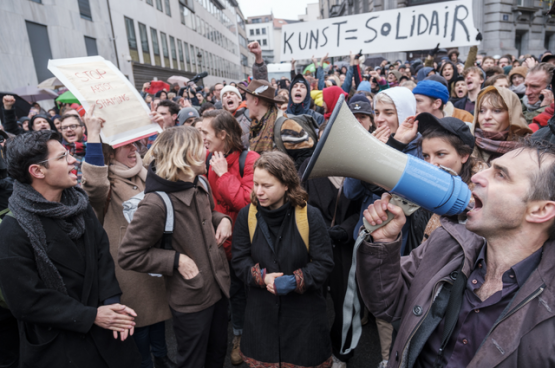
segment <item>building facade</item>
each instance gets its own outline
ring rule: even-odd
[[[238,34],[239,45],[240,51],[242,79],[247,79],[252,73],[252,66],[254,62],[254,55],[248,51],[247,46],[249,42],[248,40],[247,27],[247,20],[244,16],[240,8],[238,6],[236,9],[237,14]]]
[[[489,55],[502,55],[508,53],[517,56],[528,54],[540,55],[546,50],[555,50],[555,19],[546,14],[554,1],[550,0],[472,0],[475,27],[482,32],[483,40],[479,48],[481,53]],[[376,11],[441,2],[446,0],[319,0],[320,18],[330,18]],[[391,53],[384,55],[389,59],[397,58],[405,59],[406,53]],[[466,56],[469,47],[460,47],[461,55]]]
[[[248,41],[251,42],[257,41],[260,45],[262,50],[262,55],[266,63],[276,63],[276,57],[280,57],[279,56],[274,47],[274,18],[272,14],[268,15],[249,17],[247,19],[247,23],[246,27],[247,29]]]
[[[114,63],[131,81],[137,88],[141,88],[143,83],[154,79],[165,80],[174,74],[191,77],[201,72],[208,72],[203,84],[210,85],[222,80],[235,81],[245,78],[241,63],[241,53],[237,12],[238,4],[233,0],[108,0],[102,1],[78,0],[2,0],[0,4],[0,33],[3,37],[0,53],[1,72],[0,91],[9,91],[25,85],[35,85],[52,76],[46,67],[49,59],[67,58],[100,55]]]

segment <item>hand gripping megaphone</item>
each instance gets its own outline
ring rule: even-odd
[[[455,215],[463,212],[469,203],[471,195],[467,185],[458,176],[454,176],[444,170],[413,156],[405,154],[384,144],[367,131],[356,119],[348,107],[341,95],[303,175],[303,181],[318,177],[338,176],[355,178],[382,187],[387,191],[404,199],[439,215]]]

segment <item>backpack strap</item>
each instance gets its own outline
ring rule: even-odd
[[[295,217],[297,228],[305,245],[308,253],[309,251],[309,225],[307,213],[307,204],[303,207],[297,206],[295,209]]]
[[[175,219],[173,205],[169,196],[166,192],[159,191],[154,192],[161,198],[165,205],[166,211],[166,218],[164,232],[162,239],[162,249],[173,250],[172,243],[173,234],[175,222]]]
[[[198,182],[200,182],[200,183],[207,193],[211,193],[210,192],[208,188],[208,184],[206,180],[207,180],[204,176],[200,175],[198,177]]]
[[[207,174],[208,176],[210,165],[210,161],[213,155],[213,153],[209,153],[209,154],[206,160],[206,168]]]
[[[281,131],[283,124],[287,119],[287,118],[283,116],[279,116],[276,120],[274,124],[274,143],[279,150],[286,153],[286,149],[281,138]]]
[[[243,150],[240,155],[239,160],[239,165],[240,175],[242,179],[244,175],[244,170],[247,156],[249,151],[247,150]]]
[[[257,209],[255,205],[251,203],[249,207],[248,216],[248,225],[250,237],[251,245],[253,240],[257,224],[257,219],[256,215],[257,213]]]

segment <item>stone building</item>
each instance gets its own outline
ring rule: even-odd
[[[37,84],[52,76],[46,67],[49,59],[69,58],[98,55],[113,62],[139,89],[145,81],[155,79],[164,80],[173,75],[193,76],[204,71],[209,72],[203,83],[210,85],[220,80],[236,81],[245,77],[245,71],[241,65],[241,59],[246,50],[240,42],[241,26],[238,27],[238,3],[234,0],[105,0],[101,1],[77,0],[1,0],[0,5],[0,32],[2,39],[0,50],[0,91],[8,92],[18,87]]]

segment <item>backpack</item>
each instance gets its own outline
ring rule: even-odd
[[[282,126],[285,121],[289,119],[294,121],[298,123],[312,139],[314,142],[314,149],[318,140],[318,133],[319,127],[317,123],[314,118],[310,115],[302,114],[304,115],[295,115],[281,116],[276,119],[274,127],[274,142],[277,148],[286,154],[286,150],[281,137],[281,132]]]
[[[240,155],[239,160],[239,169],[241,178],[243,178],[244,174],[244,169],[247,156],[249,151],[247,150],[243,150]],[[206,160],[206,166],[207,174],[206,174],[208,177],[208,174],[210,166],[210,161],[213,155],[213,153],[209,153],[209,154]]]
[[[303,207],[296,206],[295,211],[295,219],[297,228],[305,245],[308,253],[309,251],[309,226],[307,212],[307,204]],[[250,237],[251,245],[252,243],[257,225],[257,217],[256,219],[257,210],[256,206],[251,203],[249,207],[248,216],[248,226]]]
[[[162,239],[161,248],[168,250],[173,250],[172,243],[173,234],[175,222],[173,205],[169,196],[166,192],[156,191],[155,193],[161,198],[165,206],[166,212],[166,217],[164,231]],[[123,214],[129,224],[131,222],[140,202],[144,199],[145,195],[144,191],[139,193],[123,203]],[[199,181],[206,191],[208,192],[208,185],[205,178],[203,176],[199,176]]]

